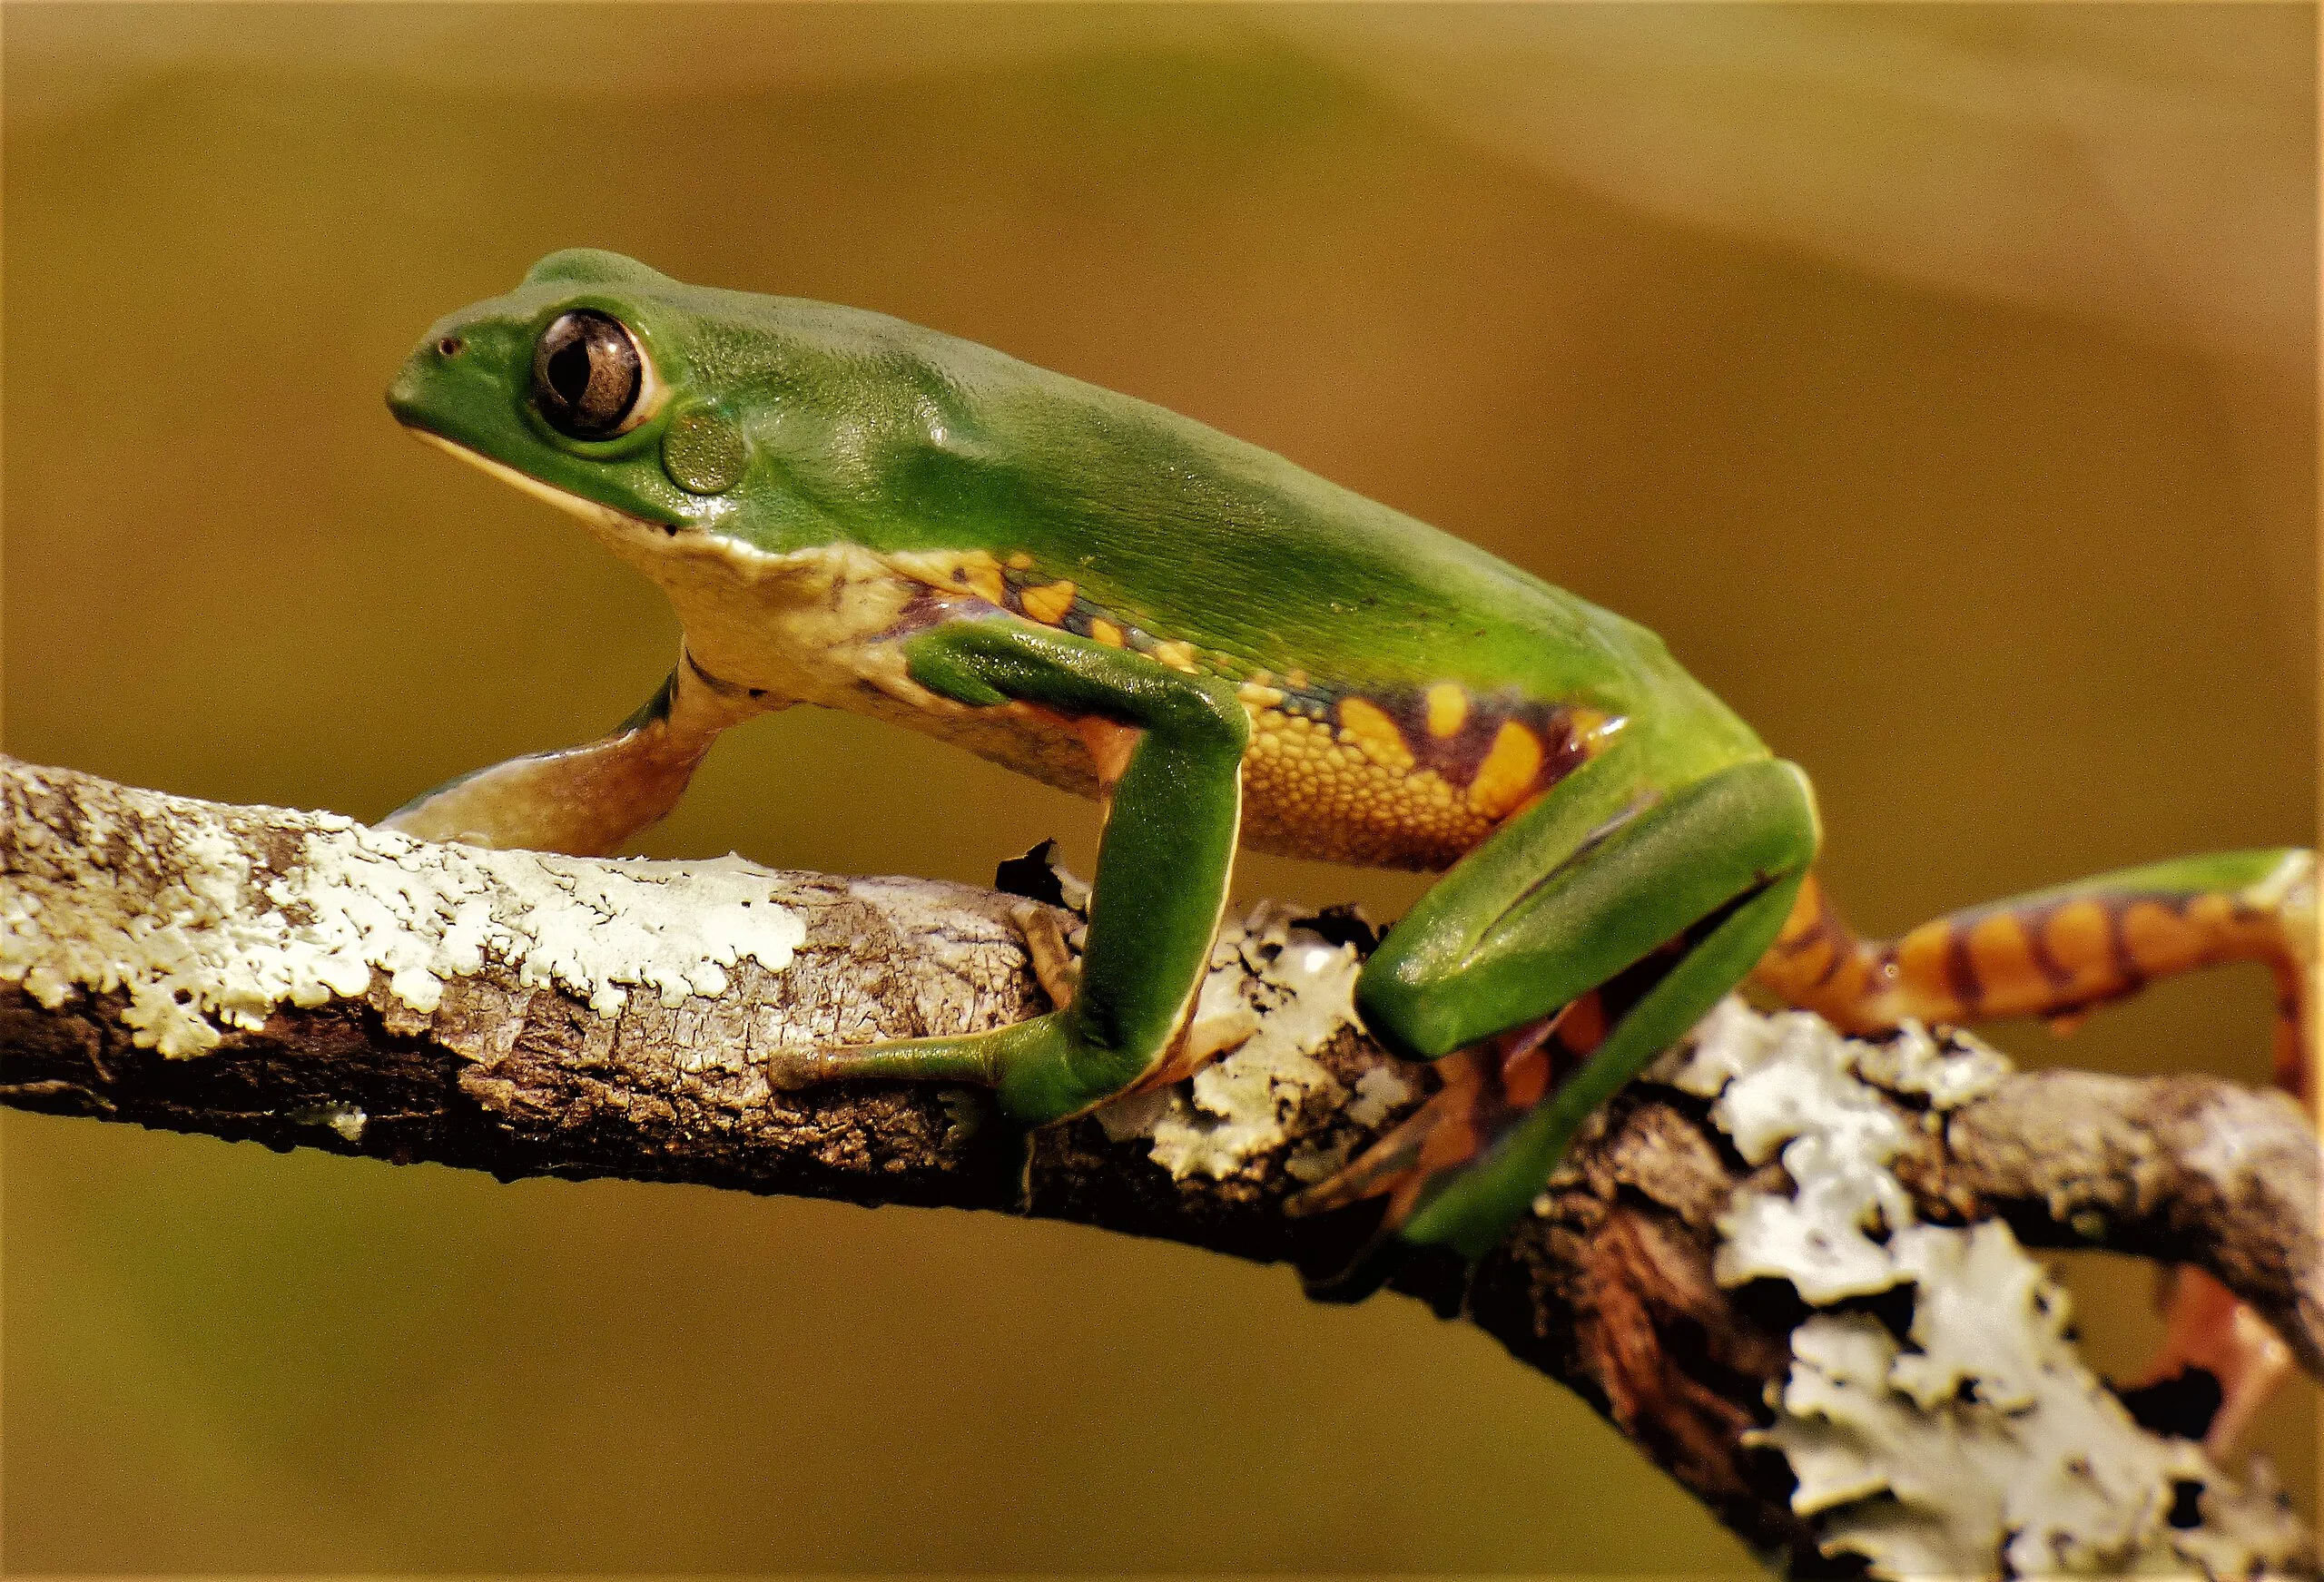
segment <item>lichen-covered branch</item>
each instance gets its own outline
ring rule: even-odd
[[[2294,1107],[2216,1081],[2022,1074],[1964,1037],[1846,1041],[1809,1017],[1764,1017],[1732,1003],[1598,1118],[1521,1227],[1473,1272],[1423,1259],[1397,1286],[1489,1330],[1520,1359],[1575,1388],[1746,1539],[1799,1569],[1949,1577],[2141,1567],[2222,1577],[2314,1574],[2307,1537],[2259,1473],[2231,1481],[2191,1441],[2143,1429],[2072,1353],[2052,1288],[2020,1241],[2108,1247],[2205,1266],[2275,1322],[2308,1368],[2324,1361],[2324,1275],[2317,1269],[2317,1147]],[[0,759],[0,1099],[25,1108],[517,1174],[618,1175],[853,1199],[1005,1208],[1018,1204],[1017,1154],[980,1092],[872,1083],[783,1092],[766,1075],[782,1049],[992,1027],[1047,1008],[1026,938],[1070,937],[1078,919],[1043,903],[953,885],[774,873],[745,864],[596,861],[423,844],[327,815],[196,803]],[[1342,921],[1265,905],[1221,938],[1196,1035],[1222,1054],[1192,1079],[1040,1134],[1029,1175],[1029,1211],[1328,1271],[1362,1242],[1370,1210],[1295,1221],[1280,1206],[1417,1105],[1433,1078],[1385,1055],[1354,1025],[1347,998],[1363,942]]]

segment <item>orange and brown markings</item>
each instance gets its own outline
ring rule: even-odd
[[[1246,840],[1264,848],[1372,866],[1441,870],[1480,842],[1501,822],[1546,791],[1596,752],[1608,721],[1595,711],[1502,693],[1480,697],[1451,682],[1405,691],[1333,689],[1297,674],[1246,682],[1240,692],[1253,719],[1253,736],[1245,766]]]
[[[2292,1018],[2297,981],[2280,912],[2226,890],[2162,891],[2093,890],[2050,899],[1973,909],[1925,922],[1894,941],[1865,941],[1837,915],[1811,875],[1777,941],[1755,971],[1758,980],[1792,1004],[1817,1011],[1845,1030],[1861,1032],[1890,1028],[1905,1017],[1950,1023],[2013,1016],[2041,1016],[2070,1022],[2090,1007],[2130,995],[2155,978],[2227,962],[2258,960],[2276,967],[2280,996],[2278,1065],[2299,1063]]]
[[[1108,646],[1130,649],[1188,673],[1234,673],[1219,656],[1201,654],[1191,644],[1156,636],[1088,600],[1074,580],[1046,575],[1035,570],[1029,556],[1016,554],[1004,562],[984,550],[952,554],[907,554],[889,556],[894,568],[921,585],[881,635],[896,639],[963,614],[982,614],[995,609]]]
[[[1506,820],[1594,754],[1614,721],[1587,707],[1527,697],[1514,688],[1482,695],[1451,680],[1412,688],[1353,687],[1290,669],[1280,674],[1152,631],[1091,600],[1074,580],[1046,574],[1023,554],[1001,559],[980,551],[950,555],[896,556],[898,567],[923,584],[887,634],[900,636],[971,609],[990,607],[1104,644],[1145,654],[1175,670],[1235,680],[1253,726],[1245,762],[1244,842],[1262,849],[1354,864],[1434,870],[1448,867]]]

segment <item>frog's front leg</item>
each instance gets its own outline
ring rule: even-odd
[[[1295,1202],[1295,1212],[1317,1212],[1386,1193],[1390,1206],[1368,1254],[1316,1294],[1360,1297],[1386,1273],[1399,1245],[1446,1244],[1472,1260],[1488,1251],[1533,1201],[1581,1122],[1739,982],[1778,932],[1817,843],[1817,820],[1805,779],[1787,762],[1747,762],[1669,788],[1656,784],[1649,743],[1622,744],[1583,767],[1464,859],[1393,929],[1359,979],[1357,1000],[1369,1030],[1401,1055],[1446,1061],[1444,1085],[1423,1110],[1347,1169]],[[1560,1082],[1553,1053],[1582,1058]]]
[[[501,849],[528,849],[583,856],[606,854],[670,811],[720,732],[788,702],[710,676],[685,653],[655,695],[609,735],[581,746],[513,759],[461,777],[415,799],[381,821],[379,826],[420,838]]]
[[[991,1085],[1008,1117],[1031,1126],[1080,1113],[1162,1069],[1187,1026],[1226,897],[1241,811],[1240,762],[1249,732],[1248,716],[1226,683],[1177,673],[1149,658],[1058,632],[995,619],[949,623],[913,638],[906,649],[911,677],[935,693],[978,709],[1028,704],[1083,725],[1110,792],[1078,984],[1068,1005],[1039,1017],[982,1033],[781,1055],[770,1075],[788,1088],[848,1077],[918,1078]]]

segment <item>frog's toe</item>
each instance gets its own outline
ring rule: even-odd
[[[2213,1459],[2224,1459],[2294,1366],[2289,1347],[2257,1312],[2206,1272],[2190,1265],[2172,1270],[2167,1287],[2167,1327],[2164,1340],[2142,1380],[2126,1392],[2142,1422],[2189,1437],[2200,1437]],[[2216,1387],[2215,1396],[2192,1384],[2193,1378],[2207,1374]]]
[[[1363,1154],[1326,1179],[1287,1199],[1285,1212],[1295,1217],[1322,1214],[1384,1194],[1390,1200],[1382,1228],[1390,1231],[1408,1218],[1413,1201],[1433,1170],[1455,1167],[1476,1155],[1488,1105],[1484,1063],[1474,1051],[1463,1050],[1443,1057],[1433,1065],[1442,1085],[1419,1109],[1374,1142]]]
[[[777,1092],[797,1092],[833,1080],[836,1076],[824,1052],[811,1046],[778,1048],[765,1057],[764,1069],[770,1086]]]
[[[1359,1302],[1381,1287],[1413,1250],[1398,1234],[1434,1174],[1461,1167],[1479,1155],[1490,1122],[1486,1060],[1464,1049],[1434,1063],[1443,1085],[1415,1111],[1333,1175],[1286,1200],[1285,1213],[1295,1217],[1323,1214],[1383,1196],[1388,1203],[1368,1237],[1344,1265],[1302,1275],[1306,1294],[1313,1300],[1343,1302]]]
[[[1484,1163],[1503,1136],[1534,1110],[1573,1051],[1554,1036],[1562,1015],[1547,1017],[1445,1056],[1433,1064],[1442,1084],[1423,1105],[1334,1174],[1286,1201],[1286,1212],[1295,1216],[1320,1214],[1383,1196],[1386,1205],[1367,1243],[1345,1268],[1305,1281],[1309,1295],[1324,1300],[1355,1301],[1377,1289],[1416,1243],[1403,1233],[1420,1206],[1445,1186]]]
[[[1039,1033],[1054,1015],[980,1033],[901,1040],[837,1047],[805,1045],[778,1046],[762,1056],[762,1066],[771,1087],[777,1092],[790,1092],[847,1080],[931,1081],[990,1086],[997,1082],[1000,1064],[1011,1044]]]

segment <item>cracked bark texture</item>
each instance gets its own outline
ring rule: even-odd
[[[24,966],[74,919],[67,891],[103,888],[109,916],[135,934],[168,930],[222,838],[248,866],[250,908],[318,828],[351,828],[324,816],[193,803],[0,758],[0,1099],[19,1108],[518,1175],[622,1176],[857,1201],[1007,1209],[1016,1205],[1015,1156],[983,1092],[868,1082],[776,1092],[753,1053],[776,1039],[845,1043],[1000,1025],[1049,1008],[1019,932],[1020,899],[938,882],[771,876],[805,934],[780,971],[744,958],[716,993],[631,994],[609,1017],[568,986],[531,981],[489,953],[423,1013],[376,970],[362,991],[281,1005],[201,1053],[173,1059],[135,1041],[123,988],[63,988]],[[1787,1501],[1794,1480],[1781,1455],[1743,1443],[1790,1363],[1789,1333],[1806,1311],[1785,1288],[1720,1289],[1711,1273],[1720,1214],[1739,1184],[1782,1181],[1780,1165],[1745,1166],[1696,1096],[1640,1081],[1588,1127],[1529,1219],[1466,1277],[1449,1259],[1417,1259],[1393,1286],[1487,1330],[1518,1359],[1575,1390],[1746,1541],[1807,1575],[1854,1573],[1853,1558],[1827,1559]],[[1915,1138],[1896,1171],[1932,1223],[2004,1219],[2028,1243],[2110,1249],[2206,1267],[2275,1323],[2310,1372],[2324,1373],[2324,1276],[2318,1268],[2316,1144],[2290,1104],[2210,1078],[2131,1079],[2055,1072],[2009,1076],[1986,1096],[1930,1121],[1925,1102],[1888,1094]],[[1369,1206],[1304,1222],[1285,1216],[1280,1202],[1301,1185],[1284,1164],[1304,1144],[1363,1142],[1410,1112],[1433,1078],[1409,1068],[1410,1098],[1364,1128],[1335,1105],[1301,1104],[1283,1139],[1222,1180],[1171,1177],[1146,1136],[1115,1137],[1088,1116],[1036,1137],[1024,1211],[1324,1272],[1339,1265],[1367,1233]],[[1345,1026],[1314,1055],[1346,1089],[1393,1057]]]

